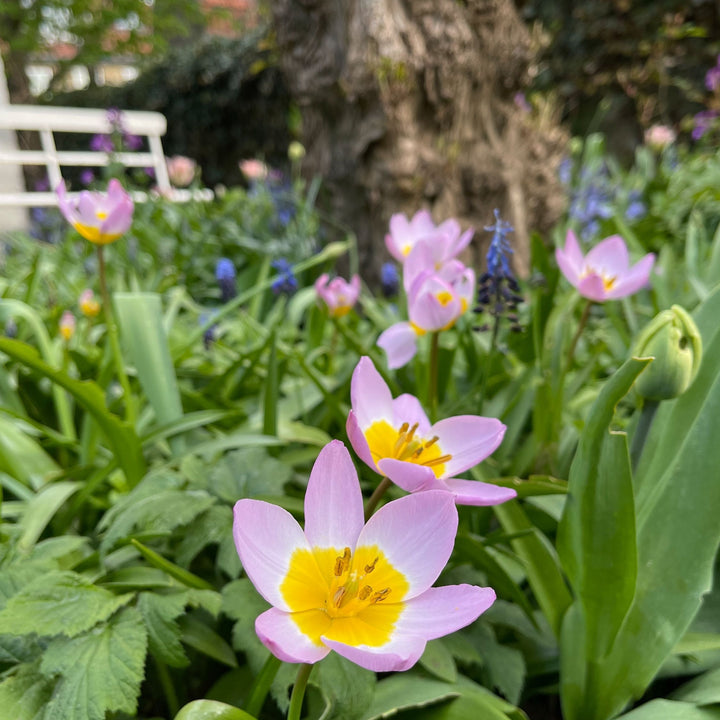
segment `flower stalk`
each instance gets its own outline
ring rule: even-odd
[[[300,720],[303,701],[308,680],[315,664],[303,663],[298,669],[295,683],[293,687],[287,719],[289,720]]]
[[[134,426],[135,418],[133,403],[129,381],[125,369],[121,352],[117,327],[111,305],[111,300],[107,285],[106,270],[103,245],[97,245],[99,278],[109,341],[119,381],[124,393],[126,420]]]

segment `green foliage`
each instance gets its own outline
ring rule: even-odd
[[[392,374],[376,344],[378,333],[404,316],[403,299],[372,298],[365,289],[356,312],[334,319],[317,303],[312,282],[347,252],[355,265],[353,241],[313,210],[318,186],[297,181],[280,202],[273,184],[259,184],[250,192],[231,190],[215,203],[178,205],[159,200],[137,208],[132,231],[106,251],[129,385],[121,396],[104,318],[80,317],[71,340],[60,338],[57,320],[87,285],[97,289],[93,252],[72,235],[56,246],[13,237],[0,281],[0,322],[14,321],[17,338],[0,340],[0,705],[24,720],[150,718],[277,718],[287,711],[297,668],[273,659],[255,632],[255,620],[269,606],[243,573],[232,535],[233,506],[241,497],[273,502],[302,520],[304,491],[318,450],[332,438],[345,438],[352,373],[361,354],[370,355],[394,393],[427,396],[429,341],[409,365]],[[720,410],[720,238],[712,191],[681,199],[672,197],[671,178],[694,164],[680,151],[672,173],[669,158],[643,151],[629,172],[605,160],[602,140],[593,137],[578,154],[607,166],[606,180],[623,188],[596,233],[623,233],[634,259],[651,249],[661,255],[650,287],[626,299],[589,308],[585,329],[570,348],[584,305],[556,269],[552,250],[536,237],[532,244],[533,283],[521,284],[527,300],[518,310],[524,333],[511,335],[504,323],[492,339],[467,315],[440,336],[438,418],[472,413],[498,417],[508,426],[502,446],[464,476],[517,490],[517,499],[495,507],[460,507],[456,546],[438,584],[463,583],[494,587],[499,599],[470,628],[429,643],[418,665],[406,673],[375,675],[331,653],[310,675],[303,713],[308,720],[453,719],[525,720],[562,700],[564,720],[609,720],[625,710],[632,717],[713,717],[720,652],[720,591],[709,591],[719,542],[716,419]],[[649,361],[631,358],[639,330],[656,313],[681,301],[701,332],[705,353],[696,378],[681,397],[661,403],[646,437],[639,429],[648,417],[632,385]],[[294,295],[274,291],[277,258],[289,259],[299,287]],[[230,258],[237,272],[231,294],[218,287],[214,272],[219,257]],[[649,215],[630,221],[625,215],[628,190],[640,189]],[[703,671],[704,675],[663,700],[667,685],[650,683]],[[378,484],[377,474],[358,463],[362,488],[368,498]],[[120,418],[128,404],[136,411],[133,424]],[[384,500],[403,494],[391,487]]]

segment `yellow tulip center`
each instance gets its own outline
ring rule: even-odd
[[[436,296],[437,300],[439,301],[442,306],[447,306],[453,299],[453,295],[448,291],[440,291]]]
[[[596,275],[602,279],[605,291],[608,291],[612,289],[617,279],[616,276],[607,275],[602,271],[586,266],[583,271],[580,277],[581,280],[590,275]]]
[[[379,646],[387,643],[403,608],[402,601],[410,586],[403,574],[397,570],[376,545],[357,548],[353,554],[350,548],[314,548],[310,551],[301,549],[294,552],[290,559],[289,568],[280,590],[291,611],[291,616],[301,632],[318,646],[322,645],[321,636],[351,645]]]
[[[430,467],[437,477],[443,477],[445,470],[445,464],[453,457],[449,454],[444,454],[438,443],[438,437],[424,438],[417,435],[418,422],[411,427],[405,422],[399,429],[393,428],[386,420],[380,420],[372,423],[364,432],[372,457],[376,464],[381,460],[387,458],[396,459]]]

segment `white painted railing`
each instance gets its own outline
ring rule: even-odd
[[[59,151],[56,147],[54,133],[61,132],[110,134],[114,130],[106,110],[16,105],[1,105],[0,110],[0,129],[38,131],[42,150],[0,149],[0,174],[4,165],[44,165],[53,191],[0,192],[0,206],[14,206],[35,207],[57,205],[57,196],[54,190],[62,180],[62,167],[99,167],[108,165],[111,160],[129,167],[150,167],[154,170],[158,193],[170,199],[181,202],[191,199],[209,200],[214,196],[210,189],[194,190],[173,188],[170,183],[161,140],[167,129],[166,119],[161,113],[138,111],[122,111],[122,127],[129,133],[147,139],[149,151],[125,151],[112,154],[100,151]],[[133,200],[140,202],[146,201],[151,195],[142,191],[132,191]]]

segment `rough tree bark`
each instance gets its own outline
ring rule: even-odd
[[[525,275],[529,268],[528,231],[548,229],[559,216],[563,203],[555,171],[566,141],[561,129],[519,109],[512,99],[526,85],[531,58],[530,37],[511,0],[271,0],[283,71],[303,118],[303,140],[307,149],[306,170],[324,176],[332,211],[357,233],[362,271],[371,281],[388,255],[380,249],[391,213],[430,208],[436,222],[452,216],[477,229],[493,222],[493,209],[497,207],[516,228],[516,270]],[[482,238],[474,243],[479,268]]]

